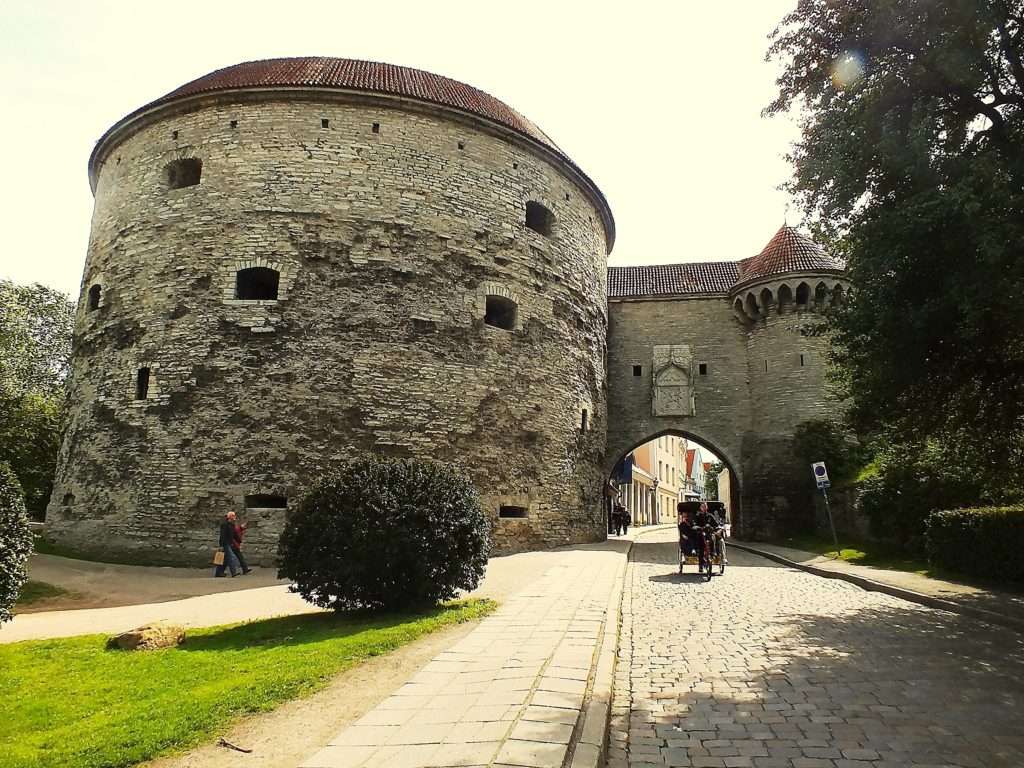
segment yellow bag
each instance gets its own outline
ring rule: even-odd
[[[223,549],[217,549],[213,556],[213,560],[212,564],[216,566],[220,566],[224,564],[225,560],[225,554]]]

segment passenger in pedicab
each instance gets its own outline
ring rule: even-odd
[[[685,509],[685,504],[681,502],[677,504],[677,509],[679,516],[679,520],[677,525],[679,533],[679,547],[683,558],[695,555],[697,552],[697,539],[698,533],[691,520],[689,511]]]

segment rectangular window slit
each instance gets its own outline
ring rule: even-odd
[[[634,377],[638,377],[642,376],[642,365],[632,365],[632,373]]]
[[[588,427],[588,409],[582,409],[581,420],[581,431],[587,431]]]
[[[707,363],[699,363],[698,368],[700,376],[706,376],[708,371]]]
[[[805,358],[804,354],[800,354],[800,366],[803,367],[805,366]]]
[[[501,505],[499,509],[499,518],[527,518],[527,507],[508,505]]]
[[[150,381],[150,367],[142,367],[137,370],[135,400],[144,400],[148,398],[148,394]]]
[[[765,360],[764,363],[764,368],[765,372],[768,372],[769,368],[768,367],[768,360]]]
[[[329,120],[330,119],[324,118],[322,119],[321,120],[321,127],[325,129],[329,128]]]
[[[372,125],[372,132],[375,133],[379,133],[380,129],[380,124],[376,122],[375,121]]]
[[[251,494],[245,496],[245,507],[248,509],[287,509],[287,497],[274,494]]]
[[[458,142],[458,148],[459,150],[463,150],[465,147],[465,146],[464,142]]]
[[[173,140],[177,140],[179,136],[179,132],[175,129],[172,133],[172,138]]]
[[[236,120],[231,120],[230,123],[230,128],[235,129],[236,129],[238,125],[238,121]]]

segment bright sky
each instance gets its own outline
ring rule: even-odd
[[[316,55],[370,59],[419,68],[467,82],[502,99],[542,127],[597,183],[609,200],[617,222],[618,237],[611,265],[740,259],[758,252],[784,221],[788,196],[776,187],[790,176],[783,155],[797,130],[787,119],[763,119],[759,112],[774,96],[775,65],[764,63],[767,36],[796,0],[734,0],[730,2],[586,2],[565,0],[494,2],[290,0],[177,0],[157,3],[120,0],[0,0],[0,56],[4,116],[0,123],[0,144],[6,148],[0,203],[5,241],[0,257],[0,277],[47,284],[77,296],[86,251],[92,204],[85,165],[94,143],[107,128],[131,110],[211,70],[247,60],[285,56]]]

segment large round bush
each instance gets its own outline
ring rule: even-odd
[[[292,579],[295,591],[314,604],[339,610],[355,608],[401,608],[431,604],[454,597],[458,591],[475,589],[484,572],[489,551],[489,523],[481,508],[476,489],[457,468],[441,463],[374,457],[353,461],[312,489],[289,518],[279,544],[279,577]]]
[[[27,578],[27,561],[33,549],[33,542],[21,487],[14,473],[6,463],[0,463],[0,624],[12,618],[11,610]]]

